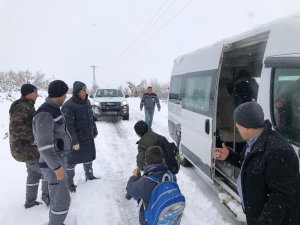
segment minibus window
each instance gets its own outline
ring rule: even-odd
[[[209,114],[211,113],[212,109],[211,104],[213,100],[212,96],[212,87],[213,77],[211,76],[195,76],[193,77],[188,77],[186,80],[184,90],[184,95],[183,102],[184,108],[190,109],[192,111],[200,113]]]
[[[273,122],[277,130],[284,136],[293,142],[300,143],[300,69],[278,68],[274,69],[273,92]]]
[[[181,102],[182,98],[181,94],[182,88],[182,83],[183,77],[181,76],[174,76],[171,81],[169,97],[169,101],[177,104]]]

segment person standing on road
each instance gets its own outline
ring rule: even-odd
[[[300,224],[299,218],[300,214],[299,207],[299,198],[300,194],[299,179],[299,163],[298,158],[292,146],[277,132],[272,130],[272,126],[269,120],[264,120],[264,114],[261,106],[257,103],[252,101],[239,105],[234,112],[233,117],[237,128],[241,135],[247,142],[246,146],[241,153],[231,151],[223,143],[222,148],[215,148],[215,155],[217,160],[225,161],[241,169],[239,177],[237,181],[237,188],[247,220],[247,225],[295,225]]]
[[[9,112],[10,116],[9,129],[9,137],[11,153],[15,160],[21,162],[25,162],[27,170],[26,193],[26,199],[24,207],[29,208],[42,203],[36,201],[38,192],[39,181],[42,177],[42,173],[39,167],[39,153],[37,148],[34,142],[34,138],[32,128],[32,121],[35,113],[35,109],[34,105],[38,96],[38,89],[34,85],[30,84],[23,84],[21,88],[21,98],[13,102],[10,108]],[[48,207],[50,202],[47,182],[42,178],[42,199]]]
[[[65,172],[67,165],[67,154],[71,149],[71,137],[69,133],[63,116],[60,109],[66,98],[66,94],[68,90],[68,87],[66,83],[60,80],[55,80],[50,83],[48,90],[48,97],[44,103],[38,109],[33,119],[33,131],[35,139],[40,155],[39,165],[44,176],[48,182],[50,199],[51,199],[48,225],[62,225],[67,215],[70,204],[70,195],[67,184],[67,177]]]
[[[153,118],[155,106],[156,103],[159,112],[161,108],[160,102],[158,98],[156,93],[152,92],[152,87],[150,86],[147,87],[147,92],[143,94],[143,96],[140,103],[140,108],[141,112],[144,106],[145,116],[145,121],[148,125],[149,129],[151,129]]]
[[[93,175],[92,161],[96,159],[96,150],[94,140],[98,134],[96,124],[94,118],[90,101],[88,99],[87,88],[85,84],[79,81],[75,81],[73,85],[73,96],[63,105],[62,110],[65,117],[68,129],[72,137],[72,151],[68,155],[67,167],[68,179],[68,187],[71,192],[76,192],[76,185],[74,184],[75,168],[76,164],[83,163],[85,173],[86,181],[89,180],[99,179]]]

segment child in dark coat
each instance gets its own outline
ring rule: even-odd
[[[144,214],[147,207],[153,190],[158,184],[154,181],[145,177],[150,175],[157,178],[161,180],[163,176],[168,170],[163,157],[163,153],[162,149],[158,146],[153,146],[148,148],[145,154],[145,161],[146,165],[144,167],[144,173],[142,177],[138,168],[134,169],[133,174],[129,179],[126,187],[127,193],[127,197],[130,196],[132,197],[140,203],[141,199],[143,200],[143,204],[140,208],[139,215],[139,221],[141,225],[147,225]],[[175,175],[173,175],[173,181],[177,181]]]

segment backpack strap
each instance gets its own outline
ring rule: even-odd
[[[164,181],[174,181],[174,176],[168,169],[164,174],[161,180],[156,177],[152,176],[145,176],[145,178],[147,178],[157,183],[158,184]]]
[[[157,183],[157,184],[161,183],[161,180],[153,176],[145,176],[145,178],[147,178]]]
[[[151,179],[149,180],[153,181],[157,183],[157,185],[161,183],[161,180],[153,176],[143,176],[146,178]],[[143,205],[144,209],[145,212],[146,209],[143,199],[140,199],[140,201],[138,205],[139,210]]]
[[[163,175],[162,180],[163,181],[168,181],[166,180],[170,181],[174,181],[174,175],[168,170],[169,171],[165,171],[167,172]],[[167,178],[169,179],[166,179]]]

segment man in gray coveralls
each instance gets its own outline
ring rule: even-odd
[[[40,155],[39,165],[44,176],[48,182],[50,199],[49,225],[62,225],[67,215],[70,203],[70,196],[67,184],[66,168],[67,164],[66,156],[71,148],[71,138],[66,126],[66,124],[60,109],[66,98],[66,94],[68,90],[68,87],[66,83],[60,80],[56,80],[51,82],[48,89],[48,97],[45,102],[37,111],[33,121],[33,131],[35,139]]]

